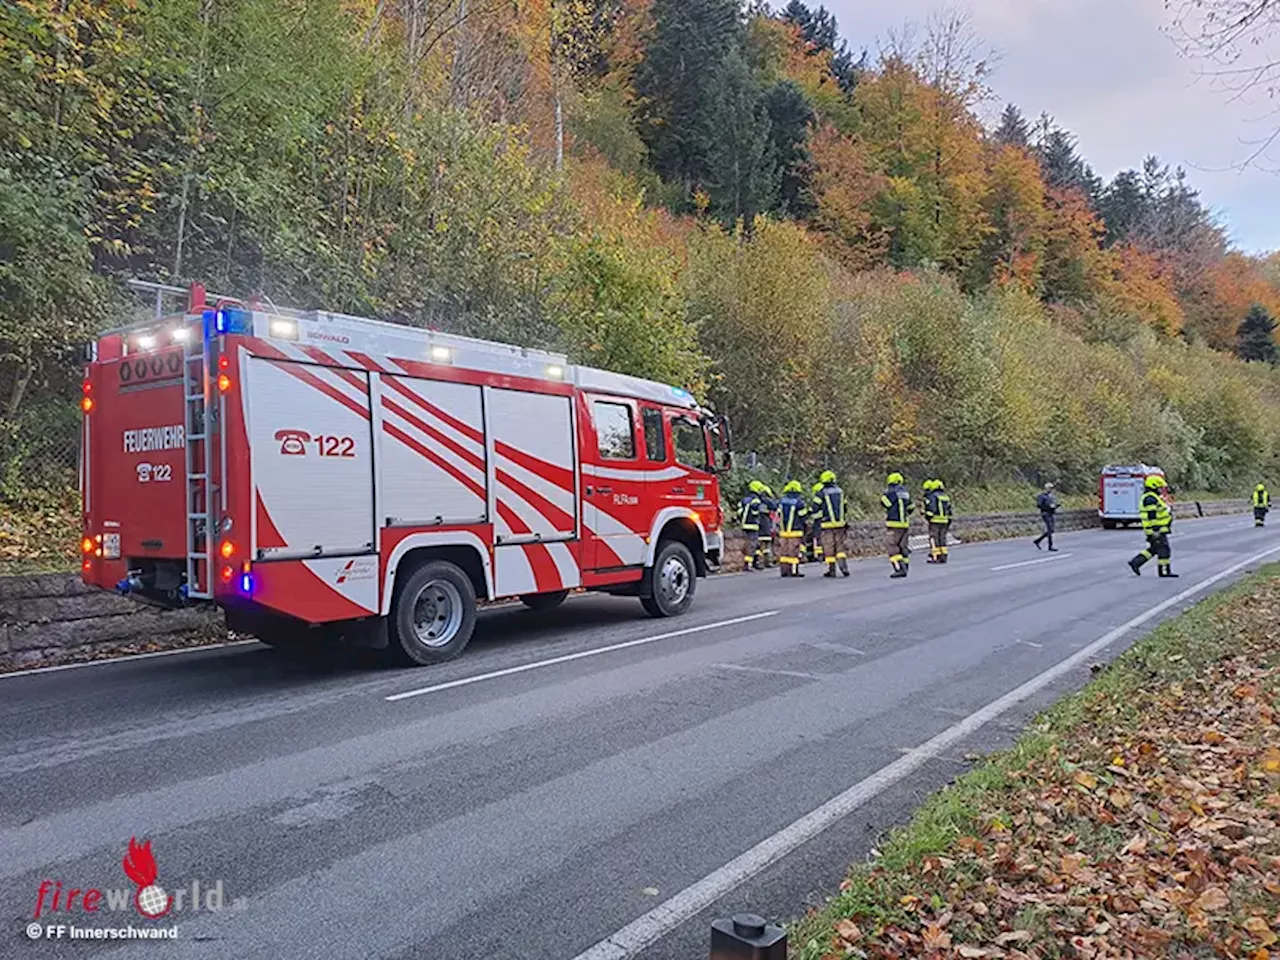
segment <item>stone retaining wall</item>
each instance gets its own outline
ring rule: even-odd
[[[96,647],[131,642],[163,643],[174,636],[219,630],[222,617],[209,610],[168,611],[150,607],[83,584],[75,574],[47,574],[30,576],[0,577],[0,669],[48,665],[66,659],[82,659]]]

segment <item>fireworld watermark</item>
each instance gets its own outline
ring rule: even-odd
[[[229,898],[221,878],[210,883],[194,879],[170,892],[159,883],[159,869],[149,840],[139,843],[137,838],[130,838],[127,851],[121,862],[125,874],[133,886],[109,888],[73,885],[60,879],[43,879],[35,893],[32,920],[24,930],[30,940],[172,940],[178,937],[177,926],[155,924],[107,923],[98,926],[78,925],[75,920],[105,919],[102,914],[136,913],[145,921],[156,921],[181,914],[244,910],[247,906],[247,897]]]

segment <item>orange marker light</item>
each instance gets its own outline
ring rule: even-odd
[[[235,544],[231,541],[225,540],[221,543],[220,550],[221,556],[225,559],[229,559],[235,554],[236,550]]]
[[[95,545],[95,541],[87,536],[81,540],[81,548],[83,553],[87,554],[93,552]]]
[[[86,395],[82,400],[81,403],[82,410],[86,413],[90,412],[94,406],[94,402],[92,398]]]
[[[231,387],[232,383],[231,379],[227,374],[223,373],[218,376],[217,383],[220,392],[227,392]]]

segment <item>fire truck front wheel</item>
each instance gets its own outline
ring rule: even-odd
[[[469,642],[475,626],[477,605],[474,586],[466,573],[453,563],[441,559],[427,562],[412,572],[397,590],[391,613],[391,622],[397,643],[392,648],[402,662],[424,665],[446,661],[458,656]]]
[[[647,573],[649,581],[641,602],[645,610],[650,616],[659,618],[677,616],[686,612],[692,603],[697,581],[697,572],[693,556],[685,544],[675,540],[667,540],[660,545],[653,567]]]

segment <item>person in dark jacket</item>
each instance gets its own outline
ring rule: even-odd
[[[910,558],[909,537],[910,516],[914,509],[910,492],[901,473],[893,472],[887,476],[887,487],[880,500],[886,512],[887,548],[893,571],[890,578],[904,578],[908,575]]]
[[[949,558],[948,541],[949,528],[953,517],[953,506],[944,484],[939,478],[925,481],[924,488],[926,492],[924,511],[929,530],[930,556],[927,562],[937,564],[947,563]]]
[[[1053,482],[1047,482],[1044,486],[1044,491],[1037,496],[1036,502],[1045,531],[1033,541],[1039,550],[1043,541],[1047,540],[1049,552],[1058,552],[1054,544],[1054,536],[1056,525],[1056,515],[1059,505],[1054,492],[1055,488]]]
[[[816,525],[820,526],[822,547],[826,565],[825,578],[837,577],[837,567],[841,576],[850,577],[847,556],[847,523],[845,499],[834,471],[826,469],[820,476],[821,487],[818,494]]]
[[[792,479],[783,487],[783,494],[778,504],[779,520],[778,530],[779,536],[779,546],[778,555],[782,577],[803,577],[804,573],[800,570],[801,560],[802,544],[805,533],[808,514],[808,502],[800,482]]]
[[[764,505],[761,493],[764,488],[762,481],[752,480],[739,505],[739,523],[746,541],[743,560],[746,570],[758,569],[763,566],[760,545],[761,524],[764,519]]]

